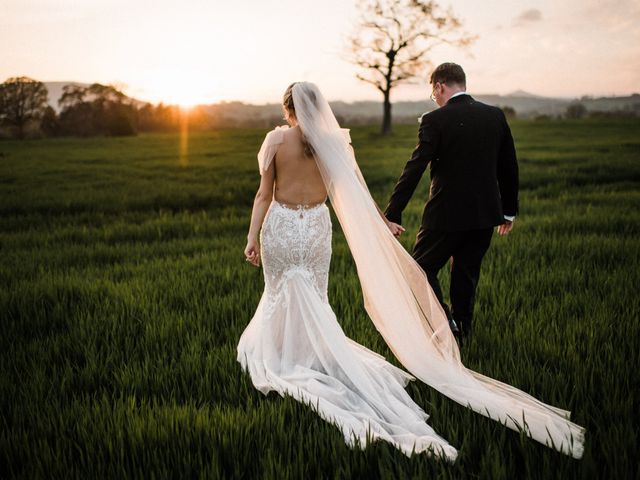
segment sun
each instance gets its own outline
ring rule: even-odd
[[[172,93],[165,95],[166,101],[164,102],[177,105],[184,110],[188,110],[199,104],[213,103],[210,99],[206,99],[204,95],[199,95],[193,92],[184,92],[180,91],[178,92]]]
[[[179,68],[175,68],[167,71],[157,72],[146,82],[148,86],[144,88],[145,96],[154,102],[161,102],[165,104],[179,105],[182,109],[190,109],[197,105],[215,103],[220,100],[215,94],[216,86],[209,78],[205,78],[200,72],[184,70]]]

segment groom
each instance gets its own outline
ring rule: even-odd
[[[462,68],[454,63],[445,63],[438,66],[431,75],[432,97],[440,108],[422,115],[418,135],[419,141],[395,186],[385,213],[392,231],[397,237],[404,229],[401,225],[401,216],[428,164],[431,180],[429,198],[425,206],[412,255],[426,273],[429,282],[448,317],[450,326],[461,345],[471,332],[475,293],[479,277],[481,262],[490,244],[494,225],[500,235],[507,235],[512,229],[515,216],[518,212],[518,168],[512,135],[502,110],[479,102],[466,93],[466,77]],[[451,309],[445,304],[437,275],[439,270],[450,261],[450,291]]]

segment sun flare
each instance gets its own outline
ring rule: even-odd
[[[216,86],[208,79],[205,80],[204,76],[195,71],[184,71],[177,67],[175,69],[159,72],[155,72],[145,84],[149,86],[140,91],[140,96],[152,102],[177,105],[186,110],[198,105],[215,103],[220,100],[216,94]]]

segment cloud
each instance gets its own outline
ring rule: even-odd
[[[522,12],[521,14],[514,18],[513,25],[522,25],[534,22],[542,21],[542,12],[538,9],[529,9]]]

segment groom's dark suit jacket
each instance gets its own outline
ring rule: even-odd
[[[516,215],[518,211],[518,167],[512,135],[502,110],[477,101],[468,94],[452,97],[446,105],[422,116],[419,131],[419,141],[394,189],[385,212],[386,217],[391,221],[401,224],[401,215],[428,164],[431,180],[429,198],[423,211],[422,228],[437,230],[452,231],[486,228],[504,223],[504,215]]]

